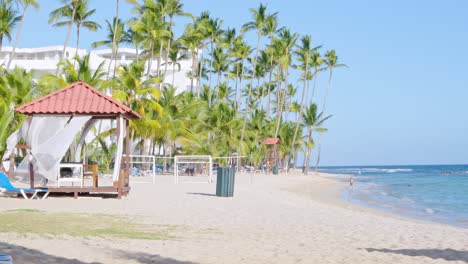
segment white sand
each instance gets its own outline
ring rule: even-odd
[[[327,176],[309,175],[308,177],[292,173],[288,175],[255,175],[251,184],[249,175],[237,175],[235,198],[222,198],[214,196],[216,185],[204,183],[181,183],[174,186],[172,177],[158,177],[156,186],[149,183],[133,183],[130,196],[121,200],[93,198],[50,198],[43,201],[0,198],[0,210],[30,208],[53,212],[75,212],[121,214],[149,223],[179,225],[177,229],[177,239],[162,241],[104,239],[100,238],[42,237],[35,235],[0,234],[0,253],[12,254],[16,263],[358,263],[468,263],[468,230],[444,225],[400,218],[353,205],[339,199],[339,193],[345,186]]]

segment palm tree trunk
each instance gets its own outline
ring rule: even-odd
[[[283,96],[282,97],[280,92],[280,103],[279,107],[278,118],[275,131],[275,138],[277,138],[279,131],[280,126],[282,119],[283,106],[285,99],[286,94],[288,87],[288,69],[286,66],[285,71],[285,79],[284,83],[285,83],[283,94]]]
[[[261,34],[260,30],[257,35],[257,42],[256,53],[254,58],[253,69],[253,73],[254,73],[256,68],[257,60],[259,49]],[[246,112],[248,112],[247,108],[249,104],[249,102],[247,101],[251,100],[251,96],[253,81],[254,77],[252,76],[251,78],[248,95],[246,99]],[[245,130],[247,118],[246,119],[247,115],[244,115],[243,125],[242,128],[241,141],[243,141],[245,134]]]
[[[296,125],[292,143],[292,148],[291,153],[293,153],[294,157],[293,157],[295,164],[296,162],[296,156],[295,145],[298,132],[299,128],[300,119],[302,115],[306,94],[307,88],[307,81],[308,67],[308,63],[306,63],[306,68],[304,74],[304,78],[303,89],[299,114],[297,117],[296,121]]]
[[[220,88],[221,76],[221,72],[218,68],[217,77],[217,96],[216,96],[219,101],[220,91],[221,86]]]
[[[192,62],[191,77],[191,93],[193,93],[193,87],[194,89],[193,85],[194,79],[195,61],[195,52],[196,51],[192,50]]]
[[[78,0],[72,0],[73,2],[73,8],[72,15],[66,38],[64,44],[62,52],[62,60],[65,56],[65,52],[71,35],[73,24],[75,17],[76,13],[76,9]],[[56,71],[56,75],[57,75],[60,67],[58,64]]]
[[[202,81],[203,65],[203,53],[202,53],[200,61],[200,67],[198,75],[199,75],[198,78],[197,92],[197,96],[198,98],[200,97]]]
[[[150,59],[148,63],[148,67],[147,76],[149,77],[151,70],[152,63],[154,58],[154,40],[152,40],[150,46],[151,51],[150,55]]]
[[[210,64],[210,69],[209,82],[209,86],[211,90],[212,88],[212,69],[213,53],[213,42],[214,42],[211,38],[210,43],[210,51],[211,55]]]
[[[172,87],[174,87],[175,77],[175,62],[171,62],[173,63],[173,67],[172,80]]]
[[[164,73],[164,77],[166,74],[168,65],[169,55],[171,47],[171,43],[172,37],[169,37],[165,59],[165,64]],[[173,18],[171,15],[169,25],[169,32],[172,33],[172,26]]]
[[[238,81],[239,73],[239,69],[240,68],[236,67],[236,71],[235,84],[235,97],[236,101],[235,106],[236,110],[238,110],[237,104],[238,90]]]
[[[81,26],[77,25],[77,35],[76,46],[75,57],[78,56],[79,41],[80,39],[79,40],[80,34],[79,35],[80,31],[80,27]]]
[[[332,70],[330,67],[330,73],[328,82],[328,86],[325,93],[323,105],[322,111],[325,115],[326,108],[326,104],[328,95],[328,93],[331,87],[332,74]],[[321,152],[321,134],[320,134],[317,141],[318,143],[318,152],[317,161],[315,165],[314,171],[317,172],[319,167]]]
[[[12,52],[11,52],[7,66],[7,70],[11,68],[10,67],[12,61],[17,47],[19,43],[20,36],[25,19],[26,13],[29,5],[27,5],[25,4],[22,15],[22,18],[16,34],[15,41]]]
[[[118,50],[117,35],[118,29],[119,23],[118,25],[119,18],[119,14],[120,0],[116,0],[116,14],[114,26],[114,31],[112,43],[112,48],[114,64],[113,75],[115,78],[116,72],[117,54]]]
[[[307,175],[309,171],[310,165],[310,161],[311,153],[312,149],[310,147],[307,151],[306,149],[306,157],[304,161],[304,174]],[[308,138],[307,145],[311,145],[309,143],[311,142],[312,136],[312,131],[310,127],[308,133]]]

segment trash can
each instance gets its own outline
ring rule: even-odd
[[[232,197],[234,193],[235,174],[235,170],[234,168],[224,167],[219,167],[217,170],[217,175],[216,192],[216,196],[221,197]]]
[[[278,175],[279,169],[279,167],[278,166],[274,166],[273,169],[273,173],[274,175]]]
[[[13,260],[11,256],[8,255],[0,254],[0,264],[13,264]]]

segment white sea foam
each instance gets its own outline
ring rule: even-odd
[[[401,200],[407,202],[411,203],[415,203],[415,201],[407,197],[402,197]]]
[[[430,208],[426,208],[425,211],[426,213],[433,214],[434,212],[434,210]]]

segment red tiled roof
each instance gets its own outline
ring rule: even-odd
[[[278,138],[266,138],[263,142],[263,144],[268,145],[273,145],[278,144],[280,143],[280,139]]]
[[[125,105],[109,96],[105,95],[89,85],[81,81],[78,81],[50,94],[34,100],[15,109],[18,112],[26,115],[41,114],[80,114],[98,116],[116,116],[120,114],[131,119],[139,119],[141,116]]]

